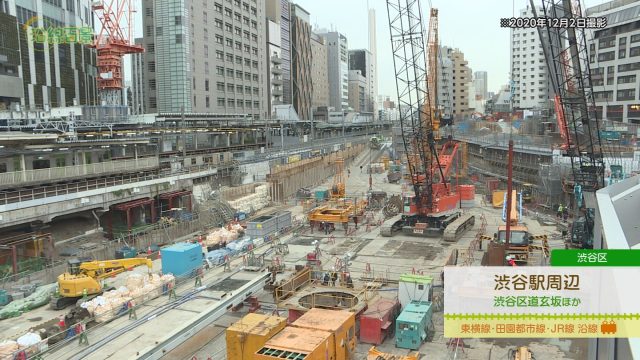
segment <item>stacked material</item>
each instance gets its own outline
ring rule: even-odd
[[[36,332],[30,331],[16,339],[16,341],[10,340],[3,341],[0,345],[0,359],[17,359],[16,353],[23,351],[28,359],[29,358],[48,349],[48,343],[46,339],[43,340],[43,336]]]
[[[58,284],[54,283],[39,287],[30,295],[23,299],[14,300],[0,310],[0,319],[4,319],[19,316],[23,313],[49,303],[50,299]]]
[[[256,187],[253,194],[239,198],[239,199],[228,202],[230,206],[240,212],[244,212],[249,214],[262,209],[268,206],[269,202],[268,187],[265,185],[261,185]]]
[[[206,256],[209,261],[214,265],[219,265],[223,264],[226,256],[231,256],[233,255],[231,251],[226,248],[222,248],[224,249],[219,249],[208,252]]]
[[[231,251],[232,254],[235,255],[248,250],[250,246],[253,246],[253,242],[250,238],[246,237],[245,238],[235,241],[228,243],[226,248]]]
[[[14,353],[15,353],[20,350],[20,347],[16,341],[15,341],[8,340],[1,343],[0,344],[0,359],[13,359],[14,357]]]
[[[126,311],[128,302],[134,299],[137,304],[145,301],[150,300],[161,295],[165,285],[176,280],[171,274],[161,276],[156,274],[149,276],[135,273],[129,276],[126,281],[126,285],[115,290],[110,291],[89,301],[82,303],[80,306],[88,310],[91,315],[95,317],[96,322],[106,322],[114,318],[119,314]]]
[[[212,246],[222,242],[227,243],[236,240],[239,236],[244,230],[241,225],[237,224],[233,224],[229,229],[225,228],[221,228],[214,230],[207,234],[203,242],[205,246]]]

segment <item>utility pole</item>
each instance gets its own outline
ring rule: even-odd
[[[314,120],[313,108],[311,108],[310,111],[311,116],[310,119],[310,123],[311,127],[310,131],[311,139],[309,140],[315,140]]]
[[[512,186],[513,166],[513,140],[511,139],[509,140],[508,163],[508,169],[507,184],[507,197],[505,206],[506,212],[506,232],[505,243],[508,248],[510,242],[511,228],[511,203],[516,199],[512,199],[512,192],[513,184]]]
[[[346,139],[345,124],[345,120],[344,109],[341,110],[342,114],[342,135],[343,139],[344,149],[346,149]]]
[[[185,108],[183,104],[181,107],[181,128],[180,130],[182,134],[181,138],[182,138],[183,145],[183,149],[182,153],[183,157],[186,157],[187,152],[186,145],[186,132],[184,131],[185,127]]]

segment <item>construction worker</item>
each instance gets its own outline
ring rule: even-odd
[[[59,318],[58,325],[61,330],[65,330],[66,328],[65,317],[64,315],[60,315]]]
[[[566,222],[568,218],[568,207],[565,205],[563,208],[563,213],[562,211],[563,219]]]
[[[168,289],[168,297],[170,301],[173,296],[174,299],[177,298],[175,291],[174,284],[173,282],[169,282],[167,285]]]
[[[136,313],[134,300],[132,299],[127,303],[129,315],[129,319],[132,319],[137,320],[137,315]]]
[[[321,283],[325,286],[328,286],[330,281],[330,277],[328,273],[326,272],[325,271],[323,278],[323,283]]]
[[[337,272],[333,271],[331,274],[331,282],[333,287],[337,286],[336,285],[336,282],[338,278],[338,276]]]
[[[352,279],[349,273],[348,275],[347,273],[346,278],[346,284],[347,288],[354,288],[353,280]]]
[[[195,287],[197,287],[202,286],[202,282],[203,272],[202,267],[199,267],[196,272]]]
[[[557,212],[557,219],[561,219],[562,217],[563,211],[563,207],[561,203],[558,207]]]
[[[87,301],[88,294],[88,290],[85,288],[83,289],[83,293],[82,297],[83,301]]]
[[[78,324],[79,338],[79,345],[89,345],[88,338],[86,332],[86,323],[83,321]]]

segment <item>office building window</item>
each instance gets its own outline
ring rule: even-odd
[[[210,98],[209,96],[205,96],[205,104],[206,108],[210,108]]]
[[[148,64],[148,71],[154,73],[155,71],[155,61],[149,61]]]
[[[207,78],[205,81],[205,91],[209,91],[209,81]]]
[[[217,106],[220,107],[224,107],[225,105],[225,99],[223,98],[217,98]]]
[[[217,82],[216,87],[218,91],[225,91],[225,84],[222,82]]]

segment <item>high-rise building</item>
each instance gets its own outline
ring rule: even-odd
[[[318,34],[325,38],[327,46],[327,61],[329,89],[329,105],[337,111],[347,110],[348,106],[348,45],[346,36],[334,31],[319,31]]]
[[[437,80],[437,99],[438,105],[441,110],[442,118],[444,122],[450,122],[453,117],[453,91],[454,69],[453,61],[447,55],[450,49],[447,47],[440,47],[441,61],[438,67]]]
[[[640,3],[636,1],[612,1],[586,9],[588,17],[607,17],[607,28],[594,30],[592,35],[588,36],[590,65],[596,108],[602,119],[628,123],[640,124]]]
[[[146,71],[144,61],[144,53],[136,53],[130,55],[131,73],[131,85],[130,90],[131,96],[129,106],[131,110],[131,114],[144,114],[146,110],[144,91],[145,89],[145,75]],[[143,45],[143,38],[135,38],[135,44]]]
[[[93,40],[93,23],[90,0],[62,1],[31,0],[33,1],[0,1],[0,108],[7,108],[13,103],[28,109],[46,109],[52,107],[79,105],[95,105],[98,101],[96,79],[97,75],[95,50],[88,46]],[[67,31],[73,29],[77,32],[74,41],[49,38],[49,30],[55,28]]]
[[[468,62],[465,60],[464,55],[459,49],[454,49],[447,47],[441,47],[442,64],[440,71],[441,75],[439,79],[439,104],[443,109],[443,118],[449,114],[447,109],[448,107],[447,101],[451,98],[451,103],[450,107],[453,118],[458,120],[462,119],[470,114],[469,107],[469,103],[468,84],[472,82],[472,77],[471,70],[468,66]],[[450,63],[444,59],[449,59]],[[449,76],[449,69],[451,72]]]
[[[368,91],[369,91],[367,78],[363,76],[361,70],[349,70],[349,78],[348,87],[349,91],[348,95],[349,103],[349,107],[358,112],[371,112],[368,110],[370,101]]]
[[[373,104],[372,108],[374,112],[374,116],[377,116],[377,108],[380,106],[376,104],[378,96],[378,81],[377,50],[376,18],[375,11],[374,9],[369,9],[368,14],[368,22],[369,30],[368,28],[369,40],[369,51],[371,54],[371,74],[369,78],[369,84],[371,97]]]
[[[271,20],[267,20],[266,24],[267,28],[267,38],[268,70],[267,99],[268,103],[267,107],[270,117],[274,117],[275,110],[274,106],[283,104],[283,91],[282,66],[281,50],[280,46],[281,42],[281,29],[279,24]]]
[[[358,50],[349,50],[349,81],[351,84],[351,71],[355,70],[359,71],[360,76],[365,77],[365,90],[364,107],[357,111],[368,112],[374,112],[374,105],[376,97],[374,84],[375,80],[375,70],[373,62],[373,57],[370,51],[363,49]],[[353,107],[353,106],[350,100],[350,106]],[[350,89],[350,95],[352,93]]]
[[[311,29],[309,17],[309,13],[297,4],[291,4],[291,45],[292,65],[291,69],[292,81],[293,104],[299,118],[303,120],[307,120],[311,119],[312,102],[312,94],[313,88],[311,74],[312,68]]]
[[[488,99],[488,73],[485,71],[476,71],[473,75],[473,84],[475,91],[475,100],[484,100]]]
[[[292,92],[291,63],[292,59],[291,54],[291,5],[289,0],[266,0],[266,18],[280,25],[280,63],[279,67],[281,71],[282,85],[282,94],[281,104],[292,104]]]
[[[146,53],[145,62],[148,69],[148,112],[190,112],[236,114],[248,114],[255,118],[266,117],[269,112],[267,98],[267,66],[265,17],[265,2],[227,1],[209,1],[195,4],[185,0],[169,0],[163,1],[143,0],[144,13],[143,23]]]
[[[313,87],[312,100],[312,106],[314,110],[320,107],[325,107],[329,105],[329,89],[327,63],[327,47],[324,38],[313,32],[311,34],[312,64],[312,83]]]
[[[511,31],[511,66],[512,74],[511,78],[515,85],[515,91],[513,101],[513,107],[517,109],[531,109],[535,108],[542,109],[549,107],[549,100],[552,95],[550,88],[549,76],[543,50],[538,32],[535,28],[513,28]],[[519,17],[534,17],[533,12],[529,5],[526,8],[520,11]],[[543,13],[541,7],[537,12],[539,14]]]

